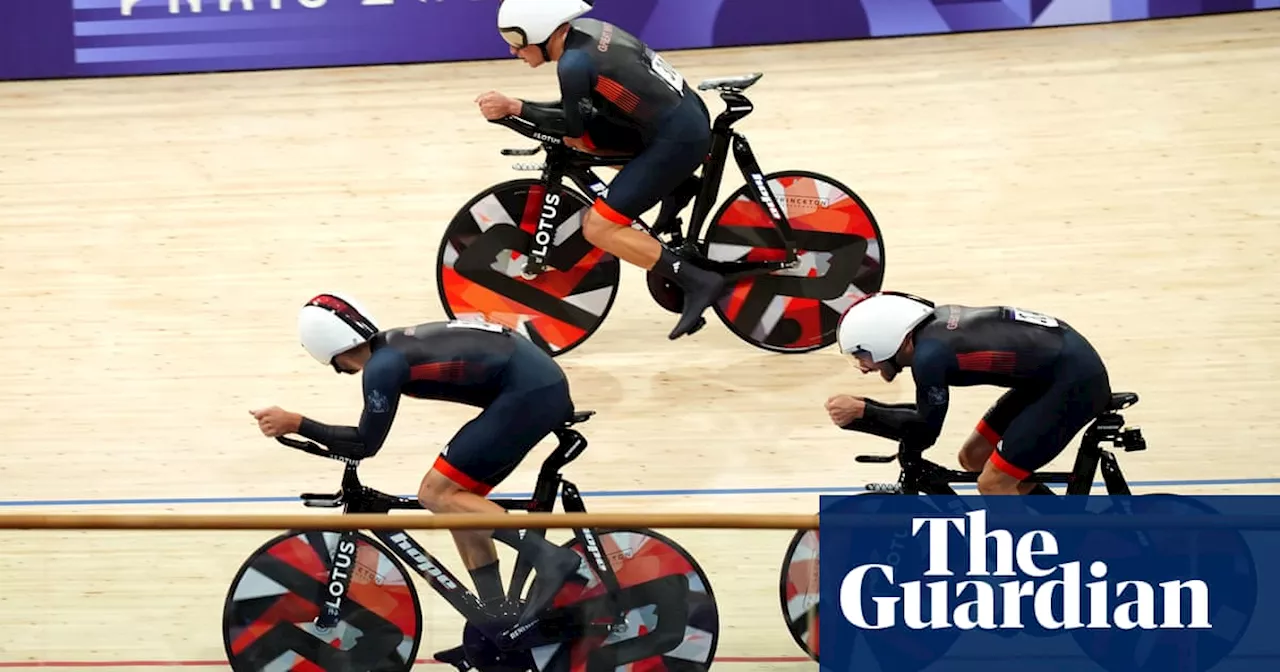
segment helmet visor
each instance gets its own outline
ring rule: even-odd
[[[499,32],[504,40],[512,47],[516,49],[520,49],[528,46],[527,38],[523,30],[518,28],[500,28]]]
[[[855,362],[858,367],[865,372],[875,369],[877,364],[869,351],[859,349],[849,352],[849,355]]]

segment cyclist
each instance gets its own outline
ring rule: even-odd
[[[583,218],[583,235],[591,244],[627,262],[650,271],[680,287],[684,295],[681,317],[668,337],[673,340],[700,328],[702,313],[723,294],[726,283],[723,276],[683,260],[654,237],[629,225],[661,200],[664,206],[658,222],[683,207],[697,192],[700,181],[692,175],[708,155],[711,137],[710,116],[701,98],[688,86],[683,77],[642,41],[612,24],[580,17],[592,8],[582,0],[504,0],[498,10],[498,26],[512,53],[534,68],[555,60],[561,98],[555,103],[533,103],[490,91],[476,99],[483,117],[493,120],[515,115],[562,136],[568,146],[595,154],[638,153],[617,175]]]
[[[1060,319],[1008,306],[971,307],[959,305],[937,305],[906,293],[883,291],[859,299],[844,313],[837,328],[840,352],[854,356],[863,373],[878,372],[885,381],[892,381],[903,368],[911,367],[916,390],[915,404],[887,404],[849,395],[834,395],[825,403],[828,414],[837,426],[906,442],[920,451],[936,442],[947,413],[950,387],[984,385],[1010,388],[988,410],[960,451],[959,462],[964,470],[980,473],[977,487],[982,494],[1044,494],[1048,487],[1023,482],[1030,474],[1053,460],[1085,425],[1107,409],[1111,392],[1107,369],[1096,351],[1081,334]]]
[[[504,509],[484,497],[504,480],[541,439],[560,426],[574,413],[568,382],[560,366],[535,343],[502,326],[481,322],[434,322],[381,331],[356,300],[331,293],[318,295],[303,304],[297,319],[301,344],[312,357],[342,374],[361,373],[364,403],[358,426],[331,425],[275,407],[251,411],[264,435],[272,438],[295,432],[343,456],[364,460],[379,453],[397,413],[401,396],[456,402],[484,409],[450,439],[422,480],[417,494],[423,506],[435,513],[504,513]],[[451,530],[456,546],[475,583],[478,595],[486,605],[502,605],[504,596],[494,538],[530,556],[542,581],[524,613],[522,623],[545,606],[581,563],[576,552],[514,529],[498,530]]]

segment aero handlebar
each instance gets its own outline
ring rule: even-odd
[[[509,116],[489,122],[506,127],[522,135],[545,144],[554,145],[564,145],[563,137],[545,132],[529,121],[515,116]],[[504,150],[505,153],[512,150]]]
[[[324,448],[313,442],[286,438],[281,436],[275,439],[282,444],[307,453],[336,460],[349,464],[358,464],[361,460],[345,456],[340,455]]]

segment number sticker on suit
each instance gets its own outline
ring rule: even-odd
[[[677,93],[682,95],[684,86],[684,78],[673,68],[657,53],[651,51],[650,66],[652,72],[660,79],[669,86]]]
[[[448,323],[446,328],[466,328],[501,333],[504,331],[504,327],[501,325],[475,320],[455,320]]]
[[[1028,323],[1048,328],[1056,328],[1060,326],[1058,321],[1054,318],[1050,316],[1030,311],[1023,310],[1015,307],[1008,308],[1011,318],[1016,321]]]

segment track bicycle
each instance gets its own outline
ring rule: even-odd
[[[1101,447],[1106,442],[1127,452],[1143,451],[1147,447],[1139,427],[1128,428],[1119,411],[1137,404],[1139,395],[1129,392],[1113,393],[1107,408],[1083,432],[1072,470],[1063,472],[1046,471],[1031,474],[1025,481],[1041,485],[1031,495],[1056,495],[1047,484],[1065,484],[1065,496],[1090,495],[1095,475],[1100,471],[1108,495],[1130,495],[1130,489],[1114,453]],[[817,530],[799,530],[793,537],[785,553],[779,584],[779,599],[786,624],[796,644],[813,660],[819,661],[819,539]],[[924,458],[921,451],[900,440],[894,455],[859,455],[854,458],[858,463],[899,463],[900,475],[896,483],[869,483],[863,489],[868,493],[895,495],[956,495],[953,484],[976,484],[980,473],[949,469]]]
[[[711,666],[718,641],[718,611],[708,578],[689,553],[661,534],[645,529],[574,529],[569,545],[584,559],[577,576],[571,577],[535,621],[515,628],[526,596],[522,594],[533,564],[519,553],[506,591],[507,605],[486,607],[446,566],[404,531],[288,531],[266,542],[242,564],[227,593],[222,614],[225,653],[234,672],[300,670],[395,672],[412,668],[423,636],[422,610],[406,564],[465,619],[461,645],[434,653],[434,659],[464,672],[602,672],[635,663],[646,669],[701,672]],[[508,511],[551,512],[558,496],[566,512],[586,512],[579,489],[559,472],[584,452],[588,442],[572,425],[586,421],[595,412],[582,410],[554,433],[560,443],[543,463],[531,497],[491,499]],[[388,495],[362,484],[357,474],[360,461],[336,455],[309,441],[277,437],[286,446],[346,463],[340,491],[333,494],[301,494],[305,507],[343,508],[344,513],[379,513],[422,508],[415,498]],[[546,529],[528,529],[525,534],[545,535]]]
[[[743,92],[762,78],[763,73],[701,81],[698,91],[716,90],[727,108],[714,119],[710,152],[701,167],[700,191],[666,201],[652,227],[639,219],[631,226],[648,232],[686,261],[724,274],[730,280],[725,293],[712,309],[736,336],[759,348],[778,353],[805,353],[834,343],[838,318],[857,297],[880,289],[884,273],[884,242],[873,214],[857,194],[836,179],[811,171],[789,170],[764,174],[745,136],[732,127],[755,109]],[[626,165],[635,155],[594,155],[569,148],[558,135],[515,116],[493,121],[541,144],[533,149],[502,149],[506,156],[531,156],[545,151],[544,163],[516,163],[515,170],[540,171],[539,178],[512,180],[488,187],[463,206],[448,225],[438,251],[436,279],[440,298],[450,318],[477,317],[516,329],[556,357],[584,343],[601,325],[612,307],[620,282],[619,259],[588,243],[580,225],[593,197],[606,195],[608,187],[593,169]],[[677,288],[649,271],[647,278],[651,297],[665,309],[679,314],[684,301]],[[716,201],[730,150],[745,180],[719,207],[706,225]],[[693,200],[693,211],[687,228],[678,216]]]

